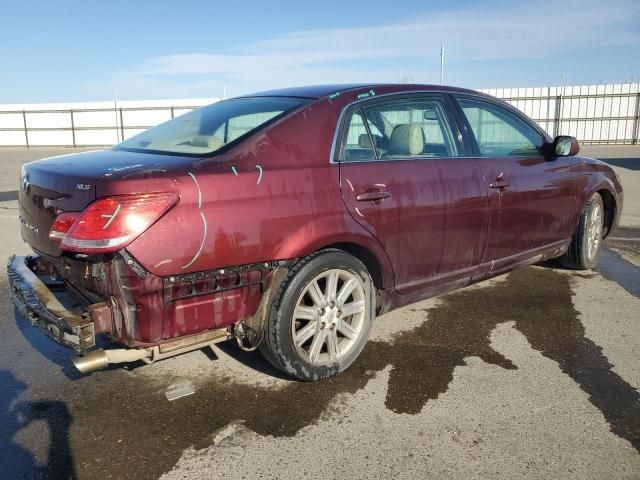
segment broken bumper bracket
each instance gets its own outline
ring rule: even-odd
[[[95,337],[94,322],[65,308],[48,287],[33,271],[37,257],[29,256],[13,256],[8,259],[7,270],[12,299],[20,313],[30,320],[33,325],[41,328],[58,343],[80,352],[84,352],[95,345]]]

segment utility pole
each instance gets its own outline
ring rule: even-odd
[[[118,100],[118,90],[117,88],[115,89],[114,106],[115,121],[116,131],[117,143],[120,143],[120,131],[118,123],[118,112],[117,108]]]
[[[443,85],[444,83],[444,44],[441,44],[440,59],[440,84]]]

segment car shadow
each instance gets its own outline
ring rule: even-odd
[[[17,328],[25,339],[43,358],[59,366],[66,377],[72,380],[76,380],[85,376],[77,370],[73,365],[71,359],[77,354],[70,349],[60,345],[50,338],[45,332],[34,326],[14,307],[14,316]]]
[[[610,165],[628,169],[633,170],[640,170],[640,158],[601,158],[600,160]]]
[[[241,350],[234,341],[221,342],[223,343],[216,344],[216,348],[223,352],[234,360],[258,372],[280,379],[291,381],[295,381],[292,377],[288,376],[272,365],[267,361],[259,351],[248,352]]]
[[[72,362],[72,358],[79,354],[74,351],[57,343],[42,330],[34,326],[14,307],[14,316],[18,329],[22,335],[39,354],[47,360],[59,366],[63,374],[70,380],[77,380],[91,375],[93,373],[82,373],[76,369]],[[131,371],[147,364],[141,361],[124,364],[113,364],[102,370],[125,369]],[[108,349],[116,344],[103,336],[99,335],[96,338],[96,347]]]
[[[12,479],[23,478],[54,479],[67,480],[76,478],[75,466],[69,442],[69,433],[72,417],[65,403],[51,400],[29,401],[19,401],[19,397],[29,387],[25,383],[19,380],[8,370],[0,370],[0,463],[3,473],[2,478]],[[47,463],[40,466],[32,453],[16,440],[16,436],[35,422],[44,422],[49,432],[49,441]]]
[[[637,298],[640,298],[640,285],[637,280],[640,273],[640,268],[627,260],[617,252],[608,248],[605,244],[601,250],[597,264],[593,270],[599,273],[608,280],[614,281],[621,287]],[[573,272],[580,271],[564,266],[557,258],[541,262],[535,265],[542,267]],[[588,277],[595,274],[591,271],[581,273],[583,277]]]
[[[3,191],[1,192],[0,193],[0,202],[13,201],[17,200],[18,198],[18,191]]]

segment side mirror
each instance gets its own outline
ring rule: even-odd
[[[576,138],[571,136],[566,136],[562,135],[556,137],[553,142],[551,149],[555,156],[575,156],[579,152],[580,148],[579,144]]]

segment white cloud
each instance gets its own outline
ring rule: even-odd
[[[138,69],[121,74],[117,84],[153,84],[157,87],[170,86],[177,76],[200,76],[199,85],[204,86],[227,84],[233,86],[235,92],[298,84],[361,81],[394,81],[408,75],[420,81],[427,78],[435,79],[440,44],[445,43],[448,62],[538,58],[588,48],[640,44],[640,1],[605,2],[590,0],[549,1],[543,0],[518,7],[508,3],[490,8],[478,6],[432,15],[421,14],[407,21],[367,27],[312,30],[287,33],[250,44],[239,45],[231,52],[198,52],[148,58]]]

